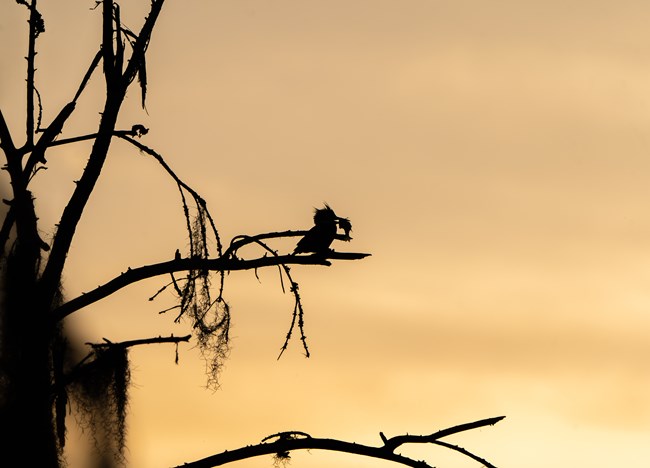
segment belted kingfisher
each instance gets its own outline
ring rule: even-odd
[[[349,234],[351,230],[351,222],[346,218],[338,217],[332,209],[326,203],[323,208],[315,210],[314,218],[314,225],[307,233],[297,244],[293,252],[294,254],[301,253],[314,253],[323,254],[328,252],[331,244],[336,237],[338,226],[345,232],[344,240],[350,240]]]

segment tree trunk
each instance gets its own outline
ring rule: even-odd
[[[5,310],[7,322],[5,329],[9,336],[3,343],[3,383],[6,387],[3,392],[5,396],[0,411],[0,448],[3,465],[8,467],[35,466],[46,468],[59,466],[58,447],[55,434],[51,389],[51,381],[48,331],[42,325],[42,321],[34,321],[31,317],[38,315],[30,307],[21,307],[17,308],[9,306]]]
[[[58,447],[54,427],[50,346],[52,336],[51,325],[47,317],[48,308],[41,303],[36,288],[41,245],[34,220],[26,219],[19,234],[20,240],[8,256],[2,272],[3,302],[1,306],[0,365],[0,382],[2,398],[0,402],[0,454],[2,465],[7,467],[36,466],[46,468],[59,466]],[[14,207],[23,216],[34,212],[30,193],[26,190],[24,200],[14,199]],[[28,228],[31,223],[33,230]]]

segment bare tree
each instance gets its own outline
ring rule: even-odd
[[[2,306],[0,312],[0,438],[3,466],[61,467],[66,434],[65,415],[73,401],[82,410],[103,459],[122,461],[129,371],[128,350],[133,346],[164,343],[178,344],[190,340],[190,336],[153,337],[121,342],[90,343],[86,356],[77,355],[61,324],[67,317],[129,285],[151,277],[168,276],[158,293],[171,289],[178,297],[176,320],[190,320],[195,338],[209,362],[211,383],[215,384],[229,345],[230,309],[223,296],[225,272],[272,267],[278,268],[282,283],[293,295],[295,303],[292,319],[280,356],[295,332],[299,333],[306,356],[309,352],[303,330],[303,310],[298,288],[289,268],[293,264],[330,265],[332,260],[357,260],[369,254],[336,252],[328,247],[334,239],[349,241],[350,223],[327,207],[315,216],[315,226],[309,231],[294,230],[235,237],[225,248],[205,200],[171,170],[160,153],[141,142],[148,129],[136,122],[124,130],[116,127],[121,106],[131,86],[137,79],[144,108],[147,88],[146,52],[164,0],[151,0],[150,9],[138,33],[123,24],[118,3],[111,0],[96,1],[96,11],[102,18],[101,45],[69,102],[44,126],[41,103],[36,84],[36,45],[46,27],[35,0],[16,0],[27,9],[29,21],[26,79],[26,117],[24,139],[20,144],[0,109],[0,146],[6,158],[5,166],[11,186],[5,217],[0,230],[0,264],[3,280]],[[107,159],[111,143],[116,137],[157,161],[178,187],[188,238],[188,251],[155,264],[129,268],[90,292],[70,299],[61,294],[63,269],[78,226]],[[411,466],[428,466],[393,453],[396,448],[406,443],[428,442],[449,446],[440,440],[441,436],[497,422],[500,418],[491,418],[426,436],[382,437],[383,445],[376,449],[329,439],[317,439],[300,432],[278,433],[259,445],[194,462],[188,466],[212,466],[265,453],[273,453],[284,459],[292,449],[316,448],[344,451],[391,460]],[[51,240],[40,237],[35,199],[29,185],[48,164],[47,151],[52,148],[82,141],[93,142],[88,161],[61,216]],[[104,74],[105,98],[98,127],[93,134],[69,135],[64,129],[92,75]],[[270,246],[269,240],[290,237],[303,237],[294,254],[280,254]],[[239,251],[246,245],[257,245],[264,255],[246,259]],[[489,463],[458,447],[450,446],[484,463]]]

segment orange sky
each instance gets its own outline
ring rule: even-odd
[[[310,227],[312,209],[325,201],[353,222],[353,242],[335,248],[374,254],[366,260],[324,267],[293,267],[306,309],[306,327],[312,358],[304,359],[297,340],[275,361],[291,319],[292,297],[282,294],[275,270],[231,274],[225,290],[234,314],[232,351],[216,394],[204,389],[203,363],[190,345],[181,346],[180,365],[175,367],[172,346],[132,350],[133,382],[127,457],[135,468],[170,466],[251,443],[284,429],[378,445],[378,432],[423,434],[471,420],[506,414],[501,424],[450,439],[502,467],[646,467],[650,458],[650,62],[649,4],[636,1],[423,1],[168,0],[154,35],[148,58],[148,114],[141,112],[135,87],[120,120],[126,129],[139,122],[151,129],[143,142],[161,152],[177,174],[204,196],[226,241],[234,235]],[[174,184],[153,161],[117,141],[68,260],[64,287],[71,298],[104,282],[127,268],[170,259],[175,249],[185,247],[182,212]],[[38,87],[44,99],[44,123],[72,96],[99,43],[99,12],[89,10],[94,2],[40,0],[47,27],[38,54]],[[156,312],[173,304],[171,295],[150,304],[146,299],[163,284],[162,278],[129,288],[73,317],[84,341],[187,333],[187,328]],[[17,136],[23,121],[24,7],[4,1],[0,15],[0,104]],[[49,168],[34,182],[44,238],[50,235],[87,155],[87,144],[51,152]],[[313,452],[294,455],[293,467],[381,467],[380,462]],[[90,132],[96,122],[102,81],[98,74],[66,136]],[[442,449],[428,448],[410,452],[440,468],[478,465]],[[142,11],[132,0],[122,7],[126,24],[137,31]],[[273,466],[270,457],[237,464],[240,468]]]

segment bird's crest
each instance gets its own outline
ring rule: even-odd
[[[337,217],[335,213],[327,203],[324,203],[324,208],[319,208],[321,209],[315,208],[314,211],[314,224],[318,225],[323,223],[335,221]]]

